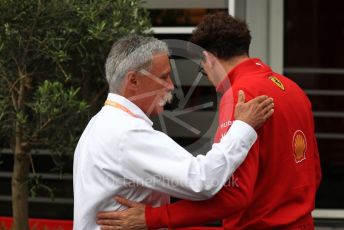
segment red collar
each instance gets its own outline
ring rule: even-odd
[[[265,64],[258,58],[250,58],[242,62],[237,65],[228,73],[226,78],[216,87],[216,91],[223,94],[225,92],[231,87],[237,79],[243,76],[247,76],[249,74],[247,73],[258,72],[270,72],[271,68]]]

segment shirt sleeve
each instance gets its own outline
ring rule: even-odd
[[[182,200],[170,205],[166,205],[156,208],[146,206],[146,220],[148,229],[154,229],[166,227],[173,228],[195,226],[204,224],[225,218],[230,218],[231,215],[242,215],[252,199],[254,187],[255,185],[259,167],[259,143],[258,140],[251,149],[247,158],[243,164],[236,170],[234,174],[225,186],[211,199],[203,201],[194,201]],[[230,116],[220,116],[219,124],[226,122]],[[189,210],[197,210],[197,212],[192,212]]]
[[[221,142],[213,145],[211,150],[205,155],[200,155],[196,157],[192,155],[163,133],[152,129],[138,127],[126,133],[120,146],[121,156],[121,173],[123,177],[137,184],[163,193],[172,194],[176,197],[184,199],[197,200],[207,199],[216,194],[246,157],[249,150],[256,140],[257,135],[253,128],[247,124],[241,121],[235,121],[227,134],[222,138]]]
[[[148,206],[146,208],[146,221],[148,229],[155,229],[167,227],[173,229],[183,227],[197,226],[226,218],[230,218],[231,215],[242,215],[252,198],[253,194],[253,189],[255,184],[258,166],[258,155],[255,149],[258,148],[254,146],[242,166],[241,165],[228,182],[215,196],[208,200],[202,201],[196,201],[182,200],[172,204],[155,208]],[[198,210],[196,211],[189,211],[191,210]]]

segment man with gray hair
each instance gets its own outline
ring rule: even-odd
[[[245,158],[249,149],[256,140],[257,135],[254,129],[258,129],[273,113],[273,106],[272,99],[265,96],[258,97],[244,104],[244,95],[241,91],[235,113],[236,120],[229,131],[218,144],[214,144],[208,154],[195,157],[188,152],[163,133],[152,129],[152,122],[148,117],[163,112],[163,106],[172,98],[171,93],[174,87],[170,77],[170,67],[167,47],[165,43],[154,38],[133,35],[119,40],[113,45],[106,62],[106,76],[109,86],[109,94],[104,106],[90,121],[83,133],[75,150],[73,175],[74,183],[74,229],[99,229],[96,223],[96,212],[103,210],[120,210],[126,208],[112,199],[116,195],[155,206],[169,203],[169,194],[185,199],[198,200],[210,198],[218,192]]]

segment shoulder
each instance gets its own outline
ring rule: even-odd
[[[252,99],[257,93],[255,92],[254,88],[249,85],[242,82],[238,82],[238,83],[234,85],[226,91],[223,95],[221,99],[221,105],[229,104],[233,104],[237,102],[238,96],[238,94],[240,90],[244,91],[246,100]]]
[[[134,117],[120,110],[111,108],[102,108],[102,110],[98,113],[94,119],[93,124],[93,132],[94,138],[98,140],[99,142],[104,143],[111,146],[114,144],[122,142],[128,135],[136,134],[140,130],[146,130],[150,131],[153,130],[152,126],[142,119]]]

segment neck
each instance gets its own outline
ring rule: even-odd
[[[137,92],[126,88],[124,88],[121,95],[130,101],[142,110],[147,116],[147,117],[151,117],[153,111],[151,111],[150,106],[147,110],[147,102],[146,98],[144,94],[137,94]],[[147,111],[149,111],[151,112],[147,112]]]
[[[139,103],[136,101],[139,101],[138,98],[134,92],[129,90],[123,90],[123,91],[120,95],[124,97],[136,105],[140,107]]]
[[[241,55],[243,56],[239,56],[231,58],[226,60],[222,59],[219,59],[219,61],[223,67],[227,74],[234,68],[239,64],[248,59],[250,58],[246,55]],[[226,77],[225,75],[224,79]]]

